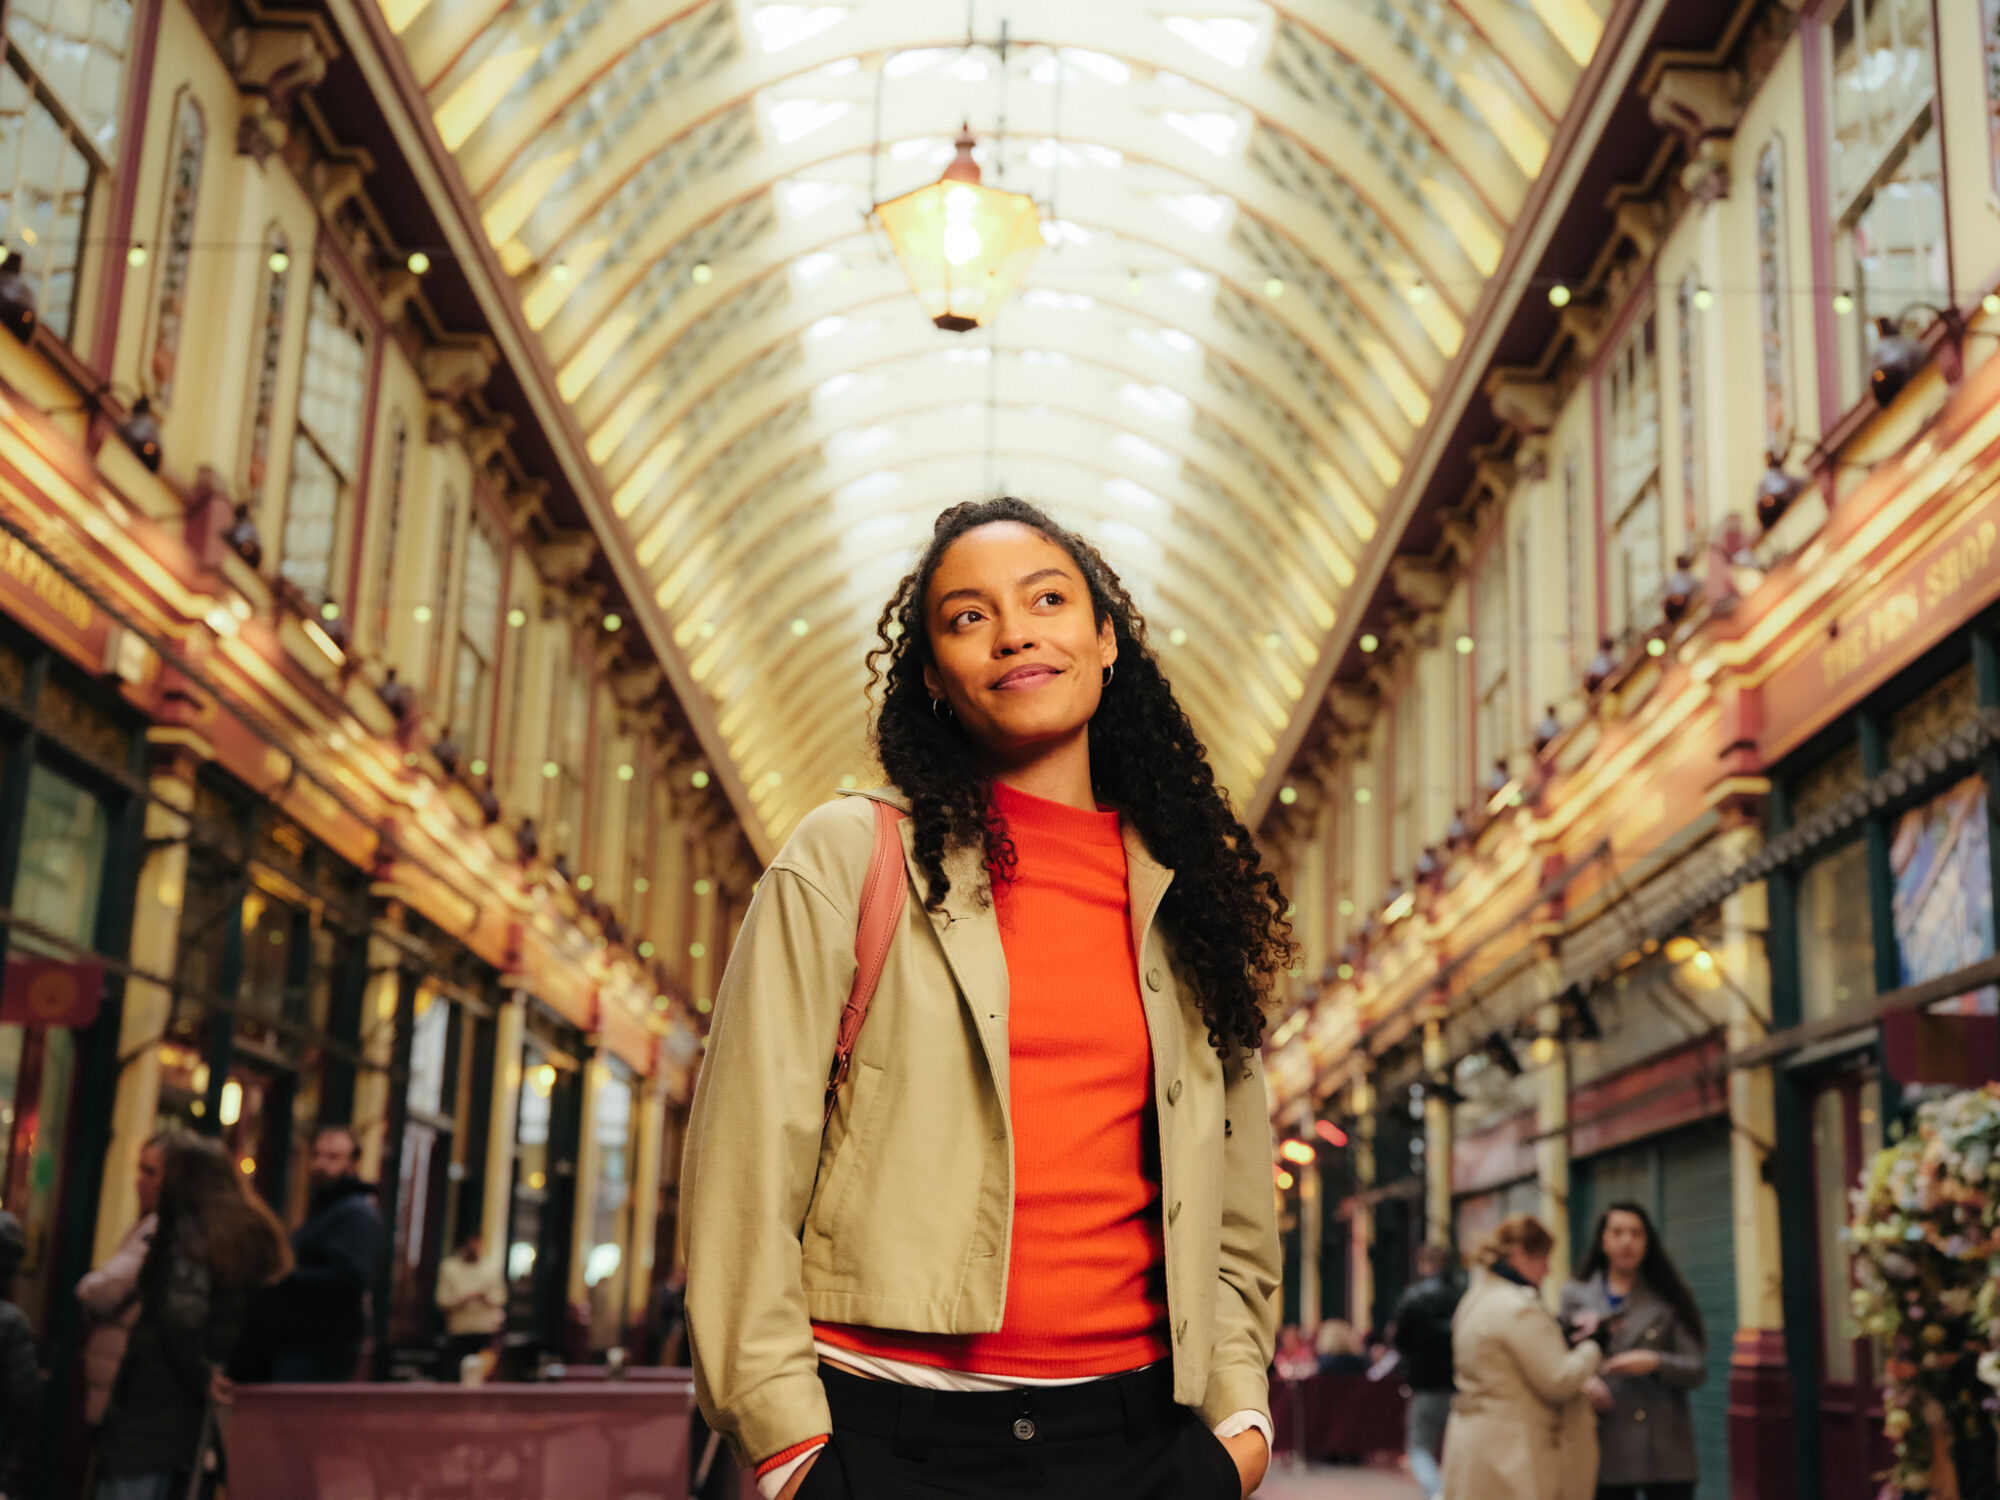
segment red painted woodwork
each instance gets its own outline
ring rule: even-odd
[[[1739,1329],[1735,1335],[1730,1360],[1727,1416],[1729,1464],[1729,1494],[1732,1500],[1762,1500],[1791,1492],[1794,1467],[1792,1396],[1783,1330]]]

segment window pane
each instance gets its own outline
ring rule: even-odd
[[[1837,205],[1841,215],[1875,177],[1887,154],[1899,145],[1917,115],[1932,99],[1935,89],[1931,35],[1931,0],[1848,0],[1832,23],[1834,141],[1832,159]]]
[[[31,769],[14,908],[19,915],[79,945],[93,946],[109,822],[98,799],[56,772],[38,764]],[[54,953],[25,933],[17,936],[13,946],[20,951]]]
[[[1901,981],[1905,985],[1939,977],[1993,956],[1995,939],[1986,790],[1983,776],[1974,775],[1899,820],[1889,854],[1894,885],[1893,908]],[[1932,1007],[1939,1012],[1994,1014],[1995,992],[1992,988]]]
[[[1664,587],[1666,549],[1663,507],[1657,481],[1652,479],[1613,525],[1611,618],[1614,629],[1628,639],[1652,625],[1660,616],[1660,602]]]
[[[340,478],[303,431],[294,438],[289,495],[283,532],[281,574],[314,603],[325,600],[330,591],[335,535],[341,495]]]
[[[1852,1261],[1842,1233],[1847,1224],[1849,1179],[1845,1135],[1846,1099],[1838,1089],[1830,1089],[1817,1096],[1813,1112],[1813,1139],[1820,1280],[1821,1326],[1824,1337],[1824,1378],[1831,1382],[1853,1381],[1856,1374],[1850,1301]]]
[[[443,1114],[446,1060],[451,1006],[426,988],[418,993],[415,1023],[412,1031],[407,1100],[410,1109],[433,1115]]]
[[[310,431],[343,478],[352,479],[356,473],[367,375],[367,341],[350,311],[322,278],[314,280],[300,399],[300,422]]]
[[[1659,400],[1654,318],[1649,314],[1632,333],[1611,366],[1609,400],[1609,494],[1607,507],[1614,515],[1624,510],[1657,471],[1660,459]]]
[[[1862,318],[1863,346],[1872,353],[1876,334],[1872,319],[1898,316],[1914,302],[1940,303],[1945,283],[1942,181],[1938,131],[1926,128],[1902,156],[1854,220],[1850,243],[1856,279],[1857,315]]]
[[[450,721],[454,737],[461,750],[472,756],[482,756],[485,752],[490,716],[487,687],[489,673],[485,662],[469,641],[461,639],[457,655]]]
[[[466,538],[461,606],[461,630],[483,657],[491,658],[498,631],[501,578],[500,551],[489,529],[475,518]]]
[[[1875,993],[1866,844],[1858,838],[1810,867],[1801,879],[1799,897],[1798,963],[1800,976],[1802,1020],[1820,1019],[1852,1001]]]
[[[631,1167],[629,1156],[633,1118],[633,1090],[629,1081],[614,1070],[601,1080],[594,1102],[592,1128],[598,1155],[597,1181],[591,1187],[589,1248],[583,1277],[589,1290],[593,1347],[605,1347],[618,1341],[625,1278],[624,1245],[627,1238]]]
[[[0,66],[0,241],[22,258],[22,273],[35,292],[41,319],[52,332],[66,338],[71,332],[83,222],[88,203],[92,170],[86,156],[12,69]]]
[[[7,8],[7,37],[106,159],[115,161],[124,68],[133,12],[129,0],[14,0]]]

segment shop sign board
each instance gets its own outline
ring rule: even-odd
[[[0,977],[0,1023],[85,1029],[96,1020],[101,1000],[105,967],[101,961],[12,958],[4,966],[4,977]]]

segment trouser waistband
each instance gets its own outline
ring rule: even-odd
[[[1171,1362],[1162,1361],[1145,1369],[1082,1384],[991,1392],[935,1391],[854,1376],[822,1364],[819,1370],[836,1426],[891,1440],[899,1456],[920,1460],[930,1448],[1002,1447],[1017,1450],[1025,1443],[1062,1442],[1122,1435],[1127,1442],[1138,1442],[1167,1428],[1175,1418]]]

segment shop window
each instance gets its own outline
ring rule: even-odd
[[[1976,774],[1898,819],[1890,847],[1894,930],[1902,985],[1939,978],[1994,956],[1994,923],[1990,830],[1985,779]],[[1991,988],[1932,1007],[1934,1013],[1995,1015],[1995,990]]]
[[[244,501],[253,511],[260,508],[268,476],[278,380],[282,357],[290,280],[289,242],[282,230],[273,224],[266,233],[263,290],[260,299],[254,386],[248,433],[248,449],[245,467]]]
[[[1914,303],[1940,304],[1948,300],[1941,147],[1936,121],[1932,0],[1845,0],[1830,25],[1832,110],[1831,179],[1846,291],[1852,304],[1842,345],[1858,352],[1843,377],[1846,399],[1858,398],[1878,335],[1875,318],[1895,318]]]
[[[1806,868],[1798,885],[1798,959],[1802,1021],[1822,1018],[1875,993],[1870,887],[1866,842],[1857,838]]]
[[[1497,542],[1489,546],[1476,574],[1473,593],[1475,616],[1474,687],[1476,702],[1478,755],[1483,763],[1504,757],[1513,744],[1509,728],[1514,721],[1510,709],[1506,549]]]
[[[515,1153],[516,1174],[514,1218],[507,1259],[508,1281],[518,1284],[531,1280],[538,1259],[542,1213],[549,1187],[552,1104],[558,1071],[531,1042],[525,1047],[517,1114]]]
[[[544,816],[554,839],[553,852],[567,854],[574,874],[585,869],[585,794],[584,771],[587,760],[592,703],[592,685],[588,672],[575,662],[558,689],[561,716],[554,733],[556,775],[549,779],[549,799]]]
[[[1665,577],[1666,540],[1659,478],[1660,456],[1659,399],[1655,321],[1650,311],[1632,328],[1610,363],[1605,382],[1608,493],[1605,513],[1611,517],[1610,618],[1614,635],[1630,642],[1656,621]]]
[[[459,746],[471,755],[483,757],[490,753],[494,664],[499,638],[502,567],[502,550],[490,527],[476,516],[467,532],[458,611],[458,630],[450,717]]]
[[[1700,323],[1701,311],[1696,295],[1701,291],[1700,273],[1691,269],[1682,278],[1676,296],[1676,360],[1680,489],[1683,533],[1691,539],[1701,533],[1703,516],[1701,463],[1700,364],[1703,354]]]
[[[1895,713],[1889,722],[1886,747],[1888,763],[1892,765],[1941,742],[1971,725],[1979,715],[1978,685],[1972,666],[1968,664],[1946,676]]]
[[[597,1154],[596,1181],[590,1187],[588,1248],[584,1274],[589,1300],[592,1348],[603,1349],[621,1341],[627,1274],[625,1255],[629,1243],[636,1118],[635,1091],[631,1075],[616,1060],[608,1060],[596,1094],[591,1125]]]
[[[206,117],[191,92],[184,89],[176,100],[172,138],[169,150],[169,173],[157,243],[158,267],[144,372],[147,391],[162,408],[172,403],[184,322],[207,137]]]
[[[393,417],[390,437],[388,474],[384,490],[385,509],[378,565],[375,570],[375,585],[378,590],[372,635],[377,650],[386,655],[389,647],[391,615],[396,599],[395,577],[409,454],[409,437],[407,419],[399,410]]]
[[[124,76],[133,12],[130,0],[17,0],[6,7],[6,46],[0,49],[0,241],[21,260],[21,270],[34,290],[42,320],[59,337],[72,335],[85,223],[93,197],[118,159]]]
[[[281,574],[314,610],[339,610],[334,598],[335,569],[359,471],[362,431],[368,379],[368,339],[357,315],[320,274],[314,278],[282,544]]]
[[[1858,1082],[1859,1110],[1850,1110],[1845,1093],[1839,1088],[1826,1088],[1813,1100],[1812,1119],[1819,1281],[1820,1324],[1823,1337],[1823,1379],[1830,1383],[1853,1382],[1862,1374],[1857,1357],[1859,1332],[1852,1317],[1853,1258],[1849,1243],[1850,1187],[1882,1147],[1880,1084],[1871,1077]],[[1850,1113],[1858,1127],[1859,1143],[1851,1139]]]
[[[415,996],[406,1095],[407,1117],[400,1156],[391,1274],[389,1337],[392,1343],[405,1347],[421,1343],[435,1316],[427,1293],[434,1284],[436,1264],[448,1248],[442,1244],[454,1121],[446,1112],[455,1009],[427,984]]]
[[[1784,168],[1780,142],[1770,141],[1759,156],[1756,177],[1756,217],[1759,299],[1759,328],[1763,390],[1764,446],[1767,454],[1783,456],[1790,443],[1792,430],[1786,310],[1784,288],[1787,283],[1784,244]]]

